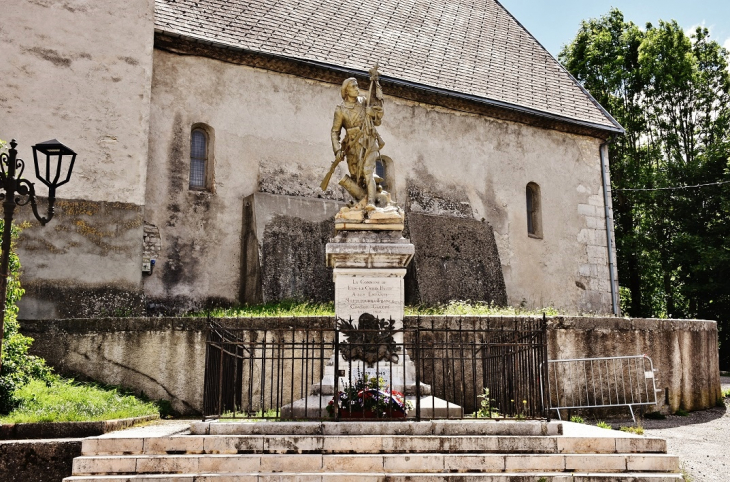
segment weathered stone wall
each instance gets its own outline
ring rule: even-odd
[[[324,263],[326,245],[334,235],[333,217],[343,203],[331,200],[259,193],[255,193],[243,200],[243,239],[240,301],[247,303],[258,303],[290,298],[301,298],[319,301],[331,301],[334,295],[332,272]],[[490,301],[505,305],[507,300],[498,252],[491,227],[470,217],[438,216],[409,212],[407,216],[407,228],[404,233],[416,246],[416,255],[409,268],[406,299],[408,303],[445,303],[452,299]]]
[[[258,303],[290,298],[300,298],[322,302],[334,299],[334,285],[331,271],[325,266],[325,245],[334,234],[334,217],[342,203],[329,200],[277,195],[265,193],[256,193],[243,200],[243,257],[241,277],[241,302]]]
[[[154,274],[145,279],[145,293],[153,299],[179,299],[239,301],[241,290],[242,200],[256,192],[340,201],[347,198],[335,182],[344,174],[340,165],[328,192],[320,192],[319,184],[333,158],[329,135],[333,109],[340,101],[339,86],[200,57],[179,55],[155,49],[150,122],[150,154],[145,221],[160,228],[162,248]],[[486,222],[493,230],[506,289],[507,302],[514,305],[539,306],[551,305],[571,311],[611,312],[602,200],[599,149],[600,139],[564,133],[387,97],[384,122],[379,130],[386,143],[383,153],[394,160],[388,177],[395,180],[391,189],[396,198],[410,213],[443,215]],[[215,131],[213,153],[214,182],[208,193],[187,190],[191,127],[203,123]],[[524,189],[530,181],[539,184],[541,191],[542,239],[528,236]]]
[[[712,407],[721,397],[717,323],[713,321],[693,320],[557,317],[550,320],[548,353],[551,359],[589,358],[607,356],[649,355],[658,371],[656,383],[658,389],[663,389],[663,393],[658,394],[659,399],[665,398],[672,413],[680,408],[687,410],[694,410]]]
[[[492,228],[487,223],[476,220],[471,217],[440,216],[409,212],[407,216],[407,230],[406,235],[414,245],[416,250],[413,261],[409,266],[406,281],[406,304],[426,304],[447,303],[452,300],[467,300],[493,302],[501,306],[507,304],[507,296],[498,252]]]
[[[141,295],[140,251],[142,228],[136,217],[141,215],[144,204],[152,66],[154,0],[133,0],[122,2],[76,0],[28,2],[12,1],[3,3],[3,25],[0,29],[0,77],[3,81],[0,103],[0,140],[18,139],[20,157],[26,161],[26,176],[33,181],[31,145],[56,138],[78,153],[70,183],[60,187],[57,194],[65,201],[58,204],[58,215],[43,229],[36,223],[25,231],[19,246],[19,254],[24,267],[23,284],[30,290],[20,316],[85,316],[84,311],[73,311],[58,300],[67,297],[113,298],[124,305]],[[32,218],[30,206],[18,209],[20,218]],[[47,195],[46,187],[36,183],[40,196]],[[126,210],[136,211],[129,217]]]
[[[7,482],[57,482],[72,475],[72,463],[74,458],[81,456],[82,438],[59,440],[0,441],[0,480]]]
[[[170,401],[174,410],[180,413],[197,413],[202,405],[202,383],[205,366],[205,320],[192,318],[105,318],[49,321],[22,321],[22,331],[35,339],[31,352],[42,357],[60,373],[76,375],[105,383],[127,387],[154,399],[164,399]]]
[[[141,267],[143,207],[131,203],[61,200],[56,203],[56,214],[50,223],[43,227],[35,220],[29,208],[19,210],[18,221],[27,221],[31,227],[22,230],[17,246],[23,269],[22,284],[26,292],[19,304],[21,319],[46,319],[107,316],[138,316],[143,314],[144,307],[141,283]]]
[[[21,326],[23,333],[35,338],[32,353],[43,357],[60,372],[79,375],[103,382],[129,387],[150,397],[170,400],[175,410],[182,413],[194,413],[201,410],[205,357],[205,320],[192,318],[131,318],[125,319],[26,321]],[[716,323],[712,321],[574,317],[553,317],[548,320],[548,357],[554,359],[611,356],[650,355],[657,370],[657,388],[666,389],[669,409],[697,410],[712,407],[721,395],[720,388]],[[280,320],[261,318],[216,320],[230,327],[251,329],[260,331],[280,327],[309,328],[325,327],[332,322],[330,318],[300,318]],[[499,317],[420,317],[421,326],[457,327],[481,326],[499,321]],[[405,317],[404,328],[415,328],[420,320],[415,317]]]

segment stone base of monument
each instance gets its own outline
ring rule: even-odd
[[[330,418],[326,408],[327,405],[332,398],[331,396],[310,395],[309,397],[298,400],[291,404],[282,407],[280,417],[283,419],[326,419]],[[420,418],[430,419],[463,418],[463,411],[462,407],[433,396],[425,396],[420,399]],[[417,397],[409,396],[405,399],[412,404],[412,408],[407,415],[408,420],[417,417],[416,405]]]
[[[349,385],[354,383],[365,374],[370,378],[379,377],[386,381],[387,388],[400,392],[406,395],[419,395],[424,396],[431,395],[431,386],[422,382],[417,385],[420,389],[416,390],[416,370],[414,364],[407,353],[398,357],[398,362],[383,362],[373,366],[360,361],[349,362],[340,357],[338,369],[341,373],[339,379],[340,390]],[[328,361],[325,366],[322,380],[318,383],[311,386],[309,390],[309,395],[317,395],[321,394],[331,397],[335,392],[334,388],[335,378],[334,355]]]
[[[81,455],[73,461],[73,476],[65,482],[124,482],[145,480],[158,482],[225,481],[306,481],[329,482],[355,481],[364,482],[493,482],[524,481],[539,482],[682,482],[678,456],[668,455],[665,440],[567,422],[525,421],[503,420],[471,420],[403,421],[396,423],[348,422],[232,422],[218,421],[192,422],[189,434],[159,436],[159,426],[136,433],[84,439]]]

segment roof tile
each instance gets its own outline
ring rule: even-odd
[[[618,126],[537,41],[495,0],[361,0],[357,2],[349,0],[156,0],[155,22],[158,30],[185,36],[221,42],[231,46],[299,59],[325,62],[364,71],[374,59],[380,59],[382,75],[405,81],[458,92],[485,99],[513,104],[536,111],[561,115],[577,120],[611,128]]]

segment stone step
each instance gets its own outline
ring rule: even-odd
[[[231,422],[211,421],[191,423],[190,432],[194,435],[508,435],[519,436],[562,435],[564,425],[560,422],[468,419],[464,420],[402,421],[376,422],[253,422],[239,421]]]
[[[605,437],[601,438],[558,436],[496,436],[454,435],[450,436],[418,435],[366,435],[358,436],[336,435],[313,435],[307,436],[281,435],[198,436],[185,435],[181,436],[140,438],[92,438],[82,441],[82,455],[144,454],[148,455],[179,454],[306,453],[339,454],[424,453],[522,453],[545,454],[607,454],[666,453],[666,441],[658,438],[624,437]]]
[[[578,472],[566,474],[560,474],[545,472],[523,472],[516,478],[515,474],[497,473],[463,473],[437,474],[368,472],[370,473],[338,473],[316,474],[282,473],[196,474],[149,474],[130,477],[125,475],[91,476],[74,476],[64,479],[64,482],[127,482],[139,480],[147,480],[153,482],[386,482],[539,482],[680,482],[684,480],[681,474],[662,474],[628,473],[615,474]]]
[[[679,472],[679,457],[663,454],[472,454],[422,453],[418,454],[353,454],[349,455],[329,454],[260,454],[218,455],[211,454],[187,455],[137,455],[81,456],[73,460],[73,475],[118,474],[214,473],[218,474],[284,472],[295,471],[302,474],[339,472],[344,473],[384,473],[506,472],[510,473],[538,471],[545,472],[579,472],[583,471],[616,473],[625,472]]]

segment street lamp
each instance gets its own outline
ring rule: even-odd
[[[7,283],[9,275],[8,270],[11,241],[12,220],[16,206],[23,206],[30,202],[34,215],[42,225],[48,223],[54,215],[55,192],[56,188],[68,182],[70,178],[76,156],[76,153],[55,139],[40,143],[32,147],[33,152],[36,177],[48,187],[48,213],[45,218],[38,213],[34,183],[22,178],[25,167],[25,162],[17,157],[17,143],[14,138],[10,143],[9,152],[0,154],[0,184],[4,192],[0,192],[0,198],[3,202],[4,220],[0,258],[0,371],[2,367],[2,345],[4,333],[4,323]],[[64,176],[64,155],[68,165],[67,172]],[[39,160],[39,153],[46,157]]]

